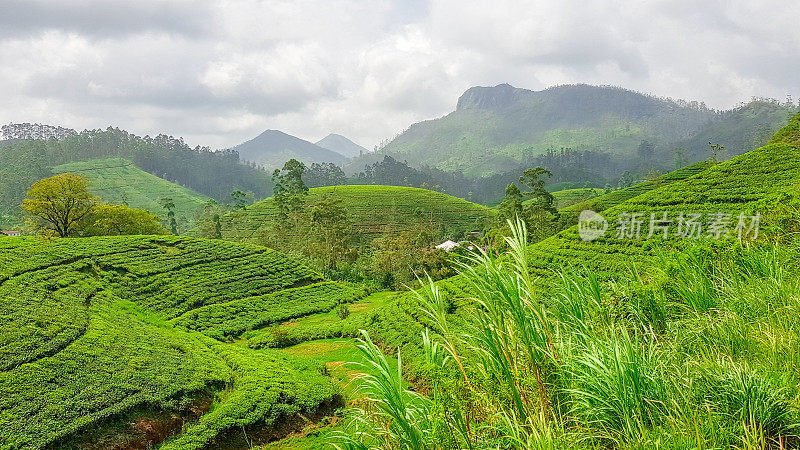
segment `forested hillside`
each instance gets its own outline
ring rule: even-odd
[[[764,143],[796,109],[796,105],[785,105],[772,101],[757,101],[729,111],[711,110],[701,103],[656,98],[620,88],[583,85],[556,86],[542,91],[530,91],[503,84],[493,87],[474,87],[462,94],[455,111],[443,117],[415,124],[386,145],[380,152],[417,165],[424,165],[452,172],[461,172],[470,177],[487,176],[511,170],[546,152],[569,149],[614,159],[623,156],[629,162],[615,161],[603,170],[589,163],[584,166],[602,177],[625,170],[646,170],[650,167],[674,168],[675,157],[685,159],[685,164],[706,158],[709,141],[726,147],[724,157],[735,156]]]
[[[53,174],[51,168],[66,163],[101,158],[120,157],[132,161],[136,167],[160,178],[198,192],[221,201],[228,201],[232,192],[236,190],[249,191],[262,198],[272,194],[272,184],[267,173],[251,165],[244,164],[235,151],[215,151],[200,147],[191,148],[182,141],[165,135],[140,137],[115,128],[85,131],[77,135],[58,140],[21,140],[0,147],[3,163],[0,167],[0,217],[7,222],[19,222],[20,213],[19,206],[29,186],[35,181]]]

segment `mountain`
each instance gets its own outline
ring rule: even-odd
[[[734,156],[765,143],[795,109],[775,102],[761,101],[730,111],[716,111],[708,108],[702,103],[663,99],[616,87],[581,85],[565,85],[534,91],[501,84],[493,87],[474,87],[467,90],[458,100],[455,111],[443,117],[414,124],[377,152],[418,165],[425,165],[451,172],[459,171],[471,177],[486,176],[520,168],[529,159],[562,148],[603,153],[622,157],[639,156],[641,142],[647,141],[661,164],[668,163],[678,143],[689,147],[683,150],[689,155],[707,154],[708,136],[725,146],[729,156]],[[645,165],[652,165],[654,158],[649,155]]]
[[[367,149],[359,145],[347,138],[341,135],[332,133],[314,144],[318,146],[338,153],[349,158],[356,157],[370,152]]]
[[[347,160],[344,156],[334,151],[316,145],[312,143],[276,130],[267,130],[255,138],[238,145],[230,149],[238,152],[241,159],[255,163],[269,169],[282,167],[285,162],[292,158],[296,159],[306,164],[328,162],[342,165]]]

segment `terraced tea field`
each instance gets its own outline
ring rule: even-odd
[[[161,198],[172,198],[175,204],[175,212],[176,218],[185,217],[188,221],[192,221],[195,213],[210,198],[188,188],[172,183],[137,168],[131,161],[121,158],[104,158],[63,164],[53,168],[54,173],[60,173],[71,172],[85,177],[91,181],[91,192],[106,201],[119,204],[126,203],[133,208],[147,210],[160,217],[164,217],[166,212],[160,203]]]
[[[315,188],[310,189],[307,199],[308,204],[324,198],[340,199],[347,210],[352,229],[362,242],[366,243],[378,236],[393,235],[403,231],[416,230],[422,227],[443,237],[476,230],[482,230],[487,222],[494,218],[495,212],[488,208],[446,194],[418,188],[370,185],[366,186],[339,186]],[[277,217],[277,209],[272,199],[268,198],[246,209],[230,213],[222,218],[222,238],[243,241],[257,240],[258,236],[269,232],[270,223]]]
[[[167,236],[163,237],[117,237],[47,240],[25,238],[0,240],[0,413],[0,447],[19,448],[70,445],[75,435],[85,431],[98,432],[129,413],[148,408],[182,415],[193,408],[199,398],[212,394],[215,398],[212,411],[184,427],[186,431],[168,442],[163,448],[202,448],[224,439],[229,429],[266,428],[286,417],[337,402],[338,388],[322,372],[320,363],[274,350],[257,350],[231,343],[232,339],[249,330],[331,309],[364,296],[364,291],[344,284],[327,282],[311,270],[274,251],[250,245]],[[147,432],[127,429],[141,440],[147,440]]]
[[[721,212],[733,215],[727,230],[733,231],[738,213],[755,214],[767,214],[761,221],[762,233],[776,226],[779,218],[768,214],[787,206],[790,200],[796,201],[800,177],[800,148],[791,130],[796,130],[800,119],[799,114],[765,146],[725,162],[705,167],[699,163],[668,175],[646,185],[640,184],[629,190],[618,191],[572,206],[574,210],[595,208],[601,212],[610,225],[606,235],[590,242],[580,240],[577,227],[573,227],[530,247],[531,267],[536,274],[546,276],[554,267],[579,264],[588,265],[612,278],[619,270],[626,270],[633,264],[641,264],[653,257],[656,247],[663,247],[658,236],[646,240],[651,212],[660,215],[666,212],[672,220],[670,227],[673,237],[677,227],[676,218],[682,212],[706,215]],[[615,239],[622,213],[641,213],[644,218],[643,233],[640,239]],[[671,237],[666,246],[680,248],[687,240]]]

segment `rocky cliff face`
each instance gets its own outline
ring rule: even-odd
[[[458,99],[457,110],[475,109],[494,110],[504,109],[515,104],[522,96],[532,93],[528,90],[514,87],[508,84],[502,84],[492,87],[473,87],[469,89]]]

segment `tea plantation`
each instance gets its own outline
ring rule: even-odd
[[[168,441],[168,448],[199,448],[213,444],[218,435],[233,427],[266,426],[292,414],[313,411],[320,405],[334,401],[338,392],[317,362],[271,350],[254,350],[230,341],[243,332],[316,312],[324,312],[365,295],[360,289],[322,280],[316,273],[275,251],[251,245],[168,236],[164,237],[105,237],[76,239],[0,238],[0,448],[33,448],[67,446],[74,433],[114,425],[121,414],[147,407],[180,413],[190,407],[196,397],[217,392],[213,410],[191,425],[176,439]]]
[[[133,208],[147,210],[158,216],[164,217],[166,212],[159,201],[163,198],[171,198],[175,205],[175,214],[178,219],[182,217],[189,221],[193,220],[195,212],[202,207],[209,197],[141,170],[130,161],[122,158],[101,158],[63,164],[52,168],[54,174],[69,172],[83,176],[90,180],[92,193],[106,201],[119,204],[126,203]]]
[[[360,237],[362,243],[368,243],[372,238],[417,229],[423,227],[439,236],[448,237],[471,231],[480,230],[494,217],[495,212],[487,207],[439,192],[418,188],[371,185],[349,185],[315,188],[310,189],[306,202],[311,203],[324,198],[338,199],[347,210],[349,219],[355,234]],[[231,213],[222,218],[222,238],[244,241],[256,240],[258,236],[269,232],[269,222],[277,216],[277,209],[271,197],[245,209]]]
[[[768,232],[782,220],[779,211],[783,203],[795,198],[800,179],[800,152],[791,132],[800,120],[799,114],[765,146],[725,162],[713,165],[702,171],[696,165],[672,174],[677,180],[647,189],[619,204],[612,200],[606,205],[600,197],[574,206],[578,208],[598,206],[610,227],[604,236],[590,242],[579,239],[577,227],[572,227],[529,248],[532,268],[537,275],[545,276],[560,266],[581,264],[590,266],[610,277],[621,270],[627,270],[634,264],[643,264],[655,254],[656,248],[680,248],[694,239],[675,238],[680,214],[701,214],[702,226],[699,238],[708,237],[709,219],[716,213],[728,214],[727,232],[733,233],[740,212],[750,216],[760,214],[762,232]],[[642,232],[639,238],[617,237],[620,226],[626,226],[626,217],[621,214],[642,213]],[[660,220],[665,212],[670,221],[667,242],[663,243],[658,232],[648,240],[650,215],[655,213]],[[682,177],[694,170],[699,170],[689,177]]]

